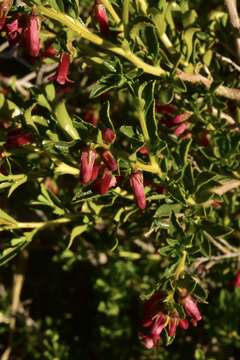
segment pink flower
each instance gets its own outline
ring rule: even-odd
[[[70,63],[70,55],[67,53],[65,52],[61,54],[59,63],[58,68],[55,75],[49,79],[51,80],[55,80],[58,84],[63,85],[65,85],[67,81],[68,82],[74,82],[68,78],[69,69]]]
[[[188,294],[188,295],[182,298],[181,302],[187,315],[191,318],[193,325],[196,326],[198,321],[200,321],[202,318],[201,314],[198,308],[196,301]]]
[[[101,33],[105,35],[108,34],[109,31],[108,18],[105,7],[101,2],[101,0],[97,0],[96,2],[95,9],[95,16],[100,28]]]
[[[21,129],[13,129],[15,130],[10,130],[7,135],[7,140],[5,144],[5,147],[8,149],[19,147],[30,144],[32,141],[32,136],[31,134],[26,132]]]
[[[0,3],[0,30],[2,30],[4,26],[6,21],[7,15],[9,11],[12,6],[13,0],[2,0]]]
[[[190,125],[189,123],[180,123],[182,124],[178,125],[174,131],[174,134],[179,137],[182,134],[187,130]]]
[[[22,31],[22,28],[19,23],[19,19],[17,18],[16,18],[10,23],[6,24],[6,31],[8,40],[10,45],[14,45],[15,44],[19,41],[19,37]]]
[[[146,200],[144,190],[143,177],[143,173],[140,171],[135,171],[137,172],[133,172],[130,177],[130,185],[133,191],[134,196],[137,204],[140,209],[144,209],[146,206]]]
[[[90,182],[92,177],[93,169],[96,157],[96,151],[89,148],[88,148],[84,150],[83,151],[81,157],[80,172],[81,180],[82,184],[86,184]]]
[[[111,128],[107,128],[102,131],[102,137],[105,143],[110,144],[114,142],[116,138],[116,134]]]
[[[117,163],[114,157],[110,151],[108,150],[104,150],[101,155],[102,159],[106,165],[109,169],[109,170],[113,171],[113,172],[117,170],[118,166],[117,167]]]
[[[234,280],[234,287],[236,288],[240,288],[240,272],[237,272],[237,273]]]
[[[159,335],[149,334],[151,335],[146,335],[142,333],[139,333],[139,337],[143,344],[147,349],[151,349],[157,346],[158,343],[160,339],[160,337]]]
[[[183,113],[178,115],[174,117],[171,121],[172,124],[176,125],[183,122],[187,120],[191,117],[192,114],[189,112],[185,112]]]
[[[40,52],[40,17],[34,14],[32,14],[26,17],[26,26],[23,31],[23,41],[29,55],[33,57],[38,57]]]

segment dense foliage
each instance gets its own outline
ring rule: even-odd
[[[0,177],[1,285],[0,289],[1,359],[125,359],[178,360],[185,356],[190,359],[238,359],[240,344],[240,274],[239,270],[240,250],[239,210],[240,200],[240,75],[240,23],[235,0],[230,1],[146,0],[44,0],[20,1],[0,0]]]

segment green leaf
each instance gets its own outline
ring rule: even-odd
[[[72,231],[70,236],[70,240],[68,245],[66,249],[67,250],[69,250],[71,247],[75,238],[78,236],[79,236],[86,231],[87,231],[88,227],[88,225],[80,225],[75,227],[74,227]]]
[[[62,101],[56,106],[55,111],[55,115],[57,122],[57,123],[60,127],[68,136],[74,140],[79,140],[80,138],[78,131],[74,128],[73,122],[67,111],[66,107],[65,102]]]
[[[10,188],[8,193],[8,197],[10,197],[12,194],[18,187],[27,182],[28,178],[26,174],[25,176],[24,173],[21,178],[18,179],[14,182],[13,183]]]
[[[18,222],[4,211],[5,210],[0,209],[0,225],[16,225],[17,223]]]
[[[195,34],[195,33],[199,31],[199,28],[196,28],[195,27],[187,29],[183,35],[183,38],[186,44],[187,48],[186,61],[188,62],[192,54],[193,46],[193,37]]]
[[[181,211],[182,207],[180,204],[164,204],[159,207],[158,208],[154,215],[154,217],[168,217],[170,216],[172,212],[177,213],[179,213]]]

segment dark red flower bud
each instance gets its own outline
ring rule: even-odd
[[[179,322],[179,327],[185,330],[187,330],[189,326],[189,323],[187,319],[180,319]]]
[[[117,167],[117,163],[114,157],[110,151],[106,150],[104,150],[101,155],[102,158],[104,162],[109,169],[109,170],[113,171],[113,172],[117,170],[118,166]]]
[[[237,273],[234,280],[234,287],[236,288],[240,288],[240,272],[237,272]]]
[[[143,146],[137,151],[142,155],[149,155],[149,151],[148,147],[144,145],[145,146]]]
[[[30,144],[32,141],[32,135],[29,133],[24,132],[22,129],[16,129],[9,131],[7,135],[7,140],[5,144],[5,147],[8,149],[19,147]]]
[[[143,177],[143,173],[140,171],[135,171],[137,172],[133,172],[130,177],[130,185],[133,191],[133,192],[137,205],[140,209],[144,209],[146,206],[146,200],[144,190]]]
[[[155,110],[158,114],[159,113],[166,115],[172,115],[176,109],[177,108],[173,105],[169,104],[170,105],[156,105]]]
[[[2,30],[4,26],[6,21],[7,15],[9,11],[12,6],[13,2],[13,0],[2,0],[0,3],[0,30]]]
[[[105,35],[108,34],[109,31],[108,18],[105,7],[101,2],[101,0],[97,0],[96,2],[95,9],[95,16],[100,28],[101,33]]]
[[[116,138],[116,134],[111,128],[107,128],[102,131],[102,137],[105,143],[110,144],[114,142]]]
[[[89,148],[83,150],[81,157],[80,172],[81,183],[86,184],[90,182],[92,178],[93,169],[96,157],[96,151]]]
[[[111,174],[113,173],[106,168],[105,168],[102,176],[94,185],[94,190],[102,195],[106,194],[109,190],[111,188],[115,186],[116,184],[116,177]]]
[[[23,41],[27,51],[30,56],[34,57],[38,57],[40,52],[40,20],[39,16],[35,15],[36,14],[32,14],[27,17],[26,22],[26,26],[23,31]]]
[[[190,125],[189,123],[180,123],[182,124],[178,125],[174,131],[174,134],[179,137],[182,134],[187,130]]]
[[[73,81],[68,78],[69,69],[70,63],[70,55],[67,53],[65,52],[61,54],[59,63],[58,68],[55,75],[49,79],[51,80],[55,80],[58,84],[63,85],[65,85],[67,81],[72,83]]]
[[[57,49],[52,45],[47,45],[44,50],[42,54],[43,57],[53,58],[54,57],[57,55]]]
[[[83,113],[83,118],[85,122],[86,120],[86,122],[91,124],[95,127],[97,127],[98,121],[99,121],[99,117],[97,112],[91,109],[89,110],[88,110]]]
[[[198,308],[196,301],[194,300],[193,299],[189,293],[188,295],[182,298],[181,302],[187,315],[191,318],[193,325],[196,326],[198,321],[200,321],[202,318],[201,314]]]
[[[200,144],[205,147],[208,147],[210,143],[210,135],[206,132],[202,133],[202,134],[200,138]]]

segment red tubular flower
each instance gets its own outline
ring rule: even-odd
[[[96,160],[93,166],[92,174],[91,179],[91,181],[95,181],[97,178],[98,177],[101,166],[100,162],[97,160]]]
[[[34,14],[32,14],[27,17],[26,22],[26,26],[24,30],[23,31],[23,41],[29,55],[33,57],[38,57],[40,52],[40,17]]]
[[[111,128],[107,128],[102,131],[102,137],[105,143],[110,144],[114,142],[116,138],[116,134]]]
[[[8,149],[19,147],[30,144],[32,141],[32,135],[29,133],[24,132],[22,129],[13,129],[15,130],[10,130],[7,135],[7,140],[5,144],[5,147]]]
[[[237,272],[237,273],[234,280],[234,287],[236,288],[240,288],[240,272]]]
[[[100,28],[101,33],[105,35],[108,34],[109,31],[108,18],[105,7],[101,2],[101,0],[97,0],[96,2],[95,9],[95,16]]]
[[[70,63],[70,56],[68,53],[64,52],[63,54],[62,52],[60,59],[57,71],[56,70],[56,74],[49,80],[55,80],[58,84],[63,85],[65,85],[67,81],[68,82],[74,82],[68,78],[69,69]]]
[[[189,323],[187,319],[180,319],[179,322],[179,327],[185,330],[187,330],[189,326]]]
[[[117,163],[114,157],[110,151],[106,150],[104,150],[101,155],[102,159],[106,165],[109,169],[109,170],[113,171],[113,172],[117,170],[118,166],[117,167]]]
[[[183,297],[183,299],[181,301],[183,306],[186,313],[191,319],[194,326],[196,326],[198,321],[200,321],[202,318],[201,314],[198,308],[196,301],[188,294],[187,296]]]
[[[171,337],[175,335],[177,328],[177,327],[179,323],[179,317],[175,316],[174,317],[170,317],[168,325],[168,335]]]
[[[133,192],[137,205],[140,209],[144,209],[146,206],[146,200],[144,190],[143,177],[143,173],[140,171],[135,171],[137,172],[133,172],[130,177],[130,185],[133,191]]]
[[[94,185],[94,190],[102,195],[106,194],[109,190],[110,188],[115,186],[116,184],[116,177],[111,174],[113,173],[106,168],[105,168],[102,176]]]
[[[82,184],[86,184],[90,182],[92,177],[93,169],[96,157],[96,151],[89,148],[88,148],[84,150],[83,151],[81,157],[80,171],[80,175]]]
[[[13,0],[2,0],[0,3],[0,30],[2,30],[4,26],[6,21],[7,15],[9,11],[12,6],[13,2]]]

